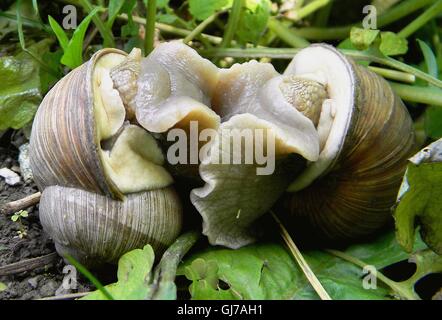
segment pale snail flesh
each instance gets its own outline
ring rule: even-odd
[[[217,69],[193,50],[178,42],[158,45],[150,57],[141,62],[141,72],[133,90],[138,92],[134,101],[138,121],[150,131],[165,132],[177,126],[185,128],[191,119],[197,120],[214,129],[233,128],[264,128],[274,133],[276,140],[276,157],[282,157],[292,154],[299,154],[306,160],[292,182],[287,185],[288,192],[280,199],[274,194],[269,202],[260,206],[253,215],[242,207],[228,206],[228,197],[214,207],[211,196],[219,192],[212,167],[202,162],[199,169],[201,177],[206,183],[205,187],[191,191],[191,201],[203,217],[203,231],[212,243],[236,248],[252,242],[254,237],[245,234],[249,225],[276,204],[278,209],[283,204],[283,214],[288,225],[297,225],[318,234],[318,238],[333,239],[352,239],[367,235],[379,229],[391,218],[390,209],[394,202],[407,159],[413,152],[415,144],[411,118],[402,102],[383,79],[355,63],[330,46],[321,44],[308,47],[295,56],[282,76],[270,64],[253,61],[235,65],[228,69]],[[223,152],[216,144],[212,144],[211,156]],[[161,93],[155,96],[155,88]]]
[[[161,149],[150,133],[135,124],[127,123],[132,117],[130,108],[124,105],[110,75],[111,70],[126,60],[126,53],[113,49],[103,49],[95,54],[89,61],[71,72],[56,84],[46,96],[39,108],[34,121],[30,143],[31,163],[36,183],[42,191],[40,217],[43,227],[55,241],[57,249],[61,255],[68,253],[87,265],[95,265],[107,262],[116,262],[123,253],[150,243],[159,252],[172,243],[179,234],[182,223],[182,209],[180,199],[173,189],[173,179],[164,167],[165,160]]]

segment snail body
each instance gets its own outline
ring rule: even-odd
[[[126,53],[113,49],[104,49],[99,51],[86,63],[72,71],[56,84],[46,96],[40,105],[33,124],[30,145],[31,165],[37,186],[42,190],[40,217],[43,227],[53,237],[59,254],[69,253],[88,265],[117,261],[123,253],[150,243],[155,250],[161,250],[172,243],[180,232],[182,210],[180,200],[172,188],[173,179],[163,166],[165,161],[162,151],[153,137],[144,129],[127,121],[131,116],[114,85],[110,75],[111,70],[126,60]]]

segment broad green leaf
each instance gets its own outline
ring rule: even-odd
[[[211,247],[186,259],[179,269],[177,273],[184,276],[193,282],[189,288],[193,299],[224,299],[318,299],[317,295],[285,247],[280,244],[272,243],[262,243],[248,246],[234,250]],[[333,299],[391,299],[390,289],[382,285],[379,281],[376,289],[364,289],[363,284],[364,273],[361,268],[328,253],[316,250],[304,252],[303,255],[318,278]],[[374,266],[377,270],[406,259],[410,257],[401,249],[392,232],[377,238],[373,243],[353,245],[344,252]],[[421,249],[425,247],[421,241],[417,239],[416,248]],[[228,285],[221,289],[221,280]]]
[[[120,11],[123,7],[125,3],[125,0],[111,0],[109,1],[108,10],[108,19],[106,24],[106,28],[111,29],[116,18]]]
[[[115,300],[143,300],[148,297],[152,289],[149,285],[151,278],[151,272],[154,261],[154,253],[150,245],[146,245],[143,249],[136,249],[127,253],[120,258],[118,265],[118,274],[117,272],[118,281],[105,287]],[[96,291],[82,298],[85,300],[106,300],[106,298],[101,291]]]
[[[0,283],[0,292],[4,291],[8,288],[7,285],[1,282]]]
[[[394,214],[396,225],[396,232],[398,241],[408,252],[412,252],[416,223],[421,226],[420,231],[423,239],[433,251],[442,254],[442,216],[441,214],[442,202],[442,139],[433,143],[422,150],[409,160],[409,164],[398,197],[399,204],[398,204]]]
[[[40,66],[27,52],[22,52],[15,56],[6,56],[0,57],[0,92],[0,131],[9,128],[19,129],[31,121],[37,109],[42,97],[40,73]],[[44,40],[31,46],[27,49],[37,56],[43,56],[49,49],[50,41]]]
[[[380,32],[379,30],[364,29],[355,27],[351,29],[350,37],[351,43],[359,50],[365,50],[369,48],[374,42],[377,38]]]
[[[66,50],[64,50],[64,54],[61,59],[61,63],[73,69],[81,65],[83,62],[82,53],[83,55],[83,42],[85,34],[93,16],[98,12],[99,8],[95,8],[95,9],[91,11],[89,15],[85,18],[75,30]]]
[[[227,8],[231,7],[233,0],[189,0],[189,10],[192,15],[195,19],[200,21],[204,20],[216,12],[221,10]]]
[[[68,49],[69,40],[65,32],[62,27],[58,24],[58,22],[49,15],[48,18],[49,23],[56,36],[58,40],[60,45],[64,51],[67,51]]]
[[[245,8],[243,8],[243,13],[241,16],[236,34],[237,39],[245,44],[247,42],[256,43],[260,40],[267,26],[268,20],[270,16],[270,12],[271,4],[269,0],[247,0]]]
[[[112,298],[118,300],[173,300],[177,298],[177,289],[174,282],[177,268],[183,257],[199,238],[199,232],[187,232],[179,237],[166,251],[163,255],[155,270],[152,269],[154,261],[154,253],[150,245],[146,245],[143,249],[136,249],[127,253],[120,258],[118,266],[118,282],[107,286],[105,288]],[[88,300],[107,300],[102,291],[98,290],[82,298]]]
[[[382,32],[381,35],[381,42],[379,48],[382,53],[387,56],[392,56],[405,54],[408,50],[408,41],[405,39],[392,32]]]

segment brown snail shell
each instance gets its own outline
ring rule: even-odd
[[[165,161],[164,156],[155,139],[144,128],[124,122],[130,117],[130,110],[126,110],[118,91],[114,87],[110,74],[111,70],[125,60],[126,53],[115,49],[103,49],[94,54],[88,62],[73,70],[56,84],[42,101],[34,120],[30,144],[31,166],[36,183],[42,192],[40,216],[43,227],[54,240],[59,254],[69,253],[87,265],[95,265],[101,262],[114,262],[125,252],[149,244],[159,250],[172,243],[180,232],[182,210],[179,198],[172,188],[173,179],[163,166]]]
[[[329,65],[323,75],[333,76],[333,72],[338,73],[347,78],[347,85],[350,91],[347,95],[347,101],[335,107],[347,109],[342,118],[330,131],[329,137],[319,156],[319,160],[311,165],[291,186],[291,192],[283,200],[283,214],[287,223],[293,228],[298,236],[318,239],[337,240],[359,238],[371,234],[385,225],[391,218],[391,209],[395,202],[396,197],[406,166],[407,160],[414,152],[416,147],[412,120],[404,104],[384,79],[363,67],[356,64],[328,45],[314,45],[302,51],[289,66],[286,73],[304,73],[315,72],[323,65],[327,64],[327,57],[331,57],[333,65]],[[329,80],[328,91],[341,90],[339,81],[334,82]],[[338,109],[336,113],[343,112]]]
[[[98,52],[87,62],[81,66],[73,70],[56,84],[44,98],[34,119],[30,153],[31,164],[33,168],[34,180],[40,189],[53,185],[60,185],[80,188],[89,191],[111,196],[116,195],[121,196],[117,189],[103,174],[104,170],[99,155],[99,143],[97,128],[95,124],[95,112],[92,106],[94,100],[93,93],[93,75],[96,62],[104,55],[113,53],[124,57],[125,53],[115,49],[106,49]]]
[[[40,204],[40,219],[44,228],[52,237],[56,243],[57,249],[60,254],[69,253],[84,264],[91,266],[106,262],[116,262],[121,255],[135,248],[140,248],[147,244],[151,245],[156,253],[162,251],[172,244],[180,232],[182,221],[181,213],[182,209],[178,196],[172,187],[127,195],[124,201],[113,200],[105,196],[78,189],[55,186],[44,189]]]

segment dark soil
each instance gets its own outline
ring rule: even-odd
[[[55,252],[54,245],[52,241],[43,230],[40,224],[38,214],[38,205],[35,207],[28,208],[29,216],[22,219],[22,225],[11,220],[11,215],[0,214],[0,267],[13,263],[28,259],[43,256]],[[66,265],[61,257],[56,262],[52,267],[36,269],[32,271],[8,276],[0,276],[0,283],[3,283],[8,288],[0,292],[0,299],[37,299],[55,296],[57,290],[57,295],[81,292],[90,290],[89,286],[85,284],[82,279],[78,279],[77,288],[68,290],[60,289],[64,276],[63,269]],[[4,179],[0,177],[0,205],[12,201],[25,197],[38,191],[35,185],[32,183],[27,184],[23,182],[15,186],[10,186],[5,183]],[[18,168],[18,151],[13,145],[2,143],[0,146],[0,168]],[[17,232],[24,228],[27,234],[24,238],[20,238]]]

